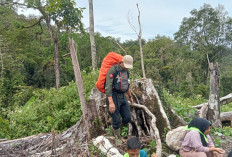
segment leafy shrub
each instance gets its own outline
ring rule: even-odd
[[[1,116],[0,118],[0,139],[3,138],[9,138],[9,134],[8,136],[10,130],[9,127],[9,123],[6,119],[5,121]]]
[[[65,130],[73,125],[78,121],[81,116],[81,111],[80,100],[78,94],[76,83],[72,81],[68,86],[61,87],[57,91],[54,87],[49,90],[45,89],[41,89],[35,90],[32,94],[33,96],[27,102],[24,106],[17,106],[13,112],[8,115],[10,122],[10,129],[15,131],[9,136],[12,138],[17,138],[31,135],[41,133],[50,132],[54,125],[56,131],[61,131]],[[96,72],[87,73],[82,71],[82,77],[84,85],[84,91],[87,100],[92,89],[95,85],[98,73]]]
[[[128,135],[128,127],[127,126],[123,126],[121,132],[122,137],[127,137]]]
[[[211,129],[211,133],[219,132],[220,133],[225,134],[223,135],[232,137],[232,128],[227,126],[228,127],[218,128],[213,128]]]
[[[220,106],[221,112],[227,112],[232,111],[232,103],[229,103],[229,104],[221,106],[221,108]]]
[[[187,122],[190,122],[195,116],[195,109],[190,106],[193,106],[207,101],[204,99],[199,95],[195,96],[196,97],[184,98],[179,95],[175,94],[176,95],[171,94],[166,90],[164,89],[163,91],[165,100],[166,100],[177,113],[180,116]]]

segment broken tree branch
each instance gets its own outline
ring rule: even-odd
[[[120,47],[127,56],[127,53],[125,49],[117,42],[113,40],[112,41]]]

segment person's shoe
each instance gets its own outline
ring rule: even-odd
[[[116,138],[115,141],[115,145],[118,146],[122,145],[122,140],[120,138]]]
[[[113,130],[113,133],[115,137],[115,142],[116,146],[120,146],[122,143],[121,138],[121,134],[119,133],[121,133],[120,129],[116,129],[118,130]]]

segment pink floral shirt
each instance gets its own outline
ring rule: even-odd
[[[209,147],[214,147],[214,144],[210,136],[208,135],[206,135],[207,139],[208,139],[208,143],[207,147],[205,147],[203,146],[201,141],[200,134],[198,131],[194,130],[189,130],[191,131],[188,131],[182,143],[183,151],[189,151],[193,150],[197,152],[209,152]]]

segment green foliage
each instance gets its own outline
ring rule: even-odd
[[[151,140],[148,145],[148,147],[142,149],[147,153],[148,157],[152,156],[150,155],[155,152],[156,144],[155,140]]]
[[[150,149],[154,149],[156,147],[156,143],[155,140],[153,140],[149,143],[149,147]]]
[[[75,124],[79,119],[81,115],[81,110],[80,101],[78,96],[77,87],[75,82],[70,82],[68,86],[62,87],[58,90],[51,88],[50,90],[42,89],[35,90],[32,95],[33,95],[27,103],[23,106],[17,106],[14,111],[7,116],[10,120],[10,129],[15,132],[9,136],[12,138],[15,138],[27,136],[34,134],[46,132],[50,132],[54,125],[56,131],[61,131],[65,130]],[[86,98],[87,100],[91,91],[95,84],[97,76],[97,72],[87,73],[83,71],[82,76],[84,84]]]
[[[211,132],[215,134],[215,132],[218,132],[223,134],[223,135],[232,137],[232,128],[227,126],[228,127],[218,128],[213,128],[212,127]]]
[[[16,132],[11,137],[15,138],[32,135],[32,134],[36,134],[42,132],[50,132],[53,126],[55,127],[55,130],[64,130],[71,126],[75,124],[75,123],[79,118],[81,114],[81,110],[79,105],[80,101],[77,95],[77,91],[75,87],[75,83],[70,83],[70,85],[66,87],[60,88],[57,92],[57,90],[53,88],[49,90],[43,90],[45,89],[34,91],[33,94],[34,98],[30,99],[28,103],[24,107],[15,107],[15,112],[9,115],[10,123],[11,121],[10,128],[13,130]]]
[[[127,137],[128,135],[128,126],[123,126],[121,130],[121,136],[123,137]]]
[[[106,133],[111,136],[113,136],[113,133],[110,125],[109,127],[105,129]]]
[[[9,131],[10,131],[9,127],[9,123],[6,119],[5,121],[0,115],[0,139],[5,138],[9,138]]]
[[[183,19],[182,23],[178,31],[174,35],[175,41],[180,45],[185,45],[190,47],[192,51],[189,57],[192,57],[199,67],[199,71],[198,76],[202,76],[199,81],[206,83],[208,78],[208,64],[207,55],[211,63],[212,62],[220,61],[223,56],[227,53],[227,49],[231,46],[231,38],[226,37],[228,36],[226,35],[231,34],[231,30],[230,30],[232,23],[226,11],[224,11],[224,7],[220,5],[216,8],[212,8],[209,4],[205,4],[198,10],[194,9],[190,12],[191,16],[187,18],[187,17]]]
[[[107,156],[103,154],[98,148],[93,145],[93,144],[92,142],[89,146],[89,152],[91,157],[94,156],[98,156],[105,157]]]
[[[83,28],[81,21],[82,16],[83,8],[77,9],[79,8],[75,8],[75,1],[71,0],[64,0],[66,1],[60,0],[49,0],[45,10],[49,12],[54,22],[58,25],[63,25],[66,27],[77,28],[82,30]]]
[[[190,122],[195,116],[195,109],[190,106],[193,106],[199,104],[208,101],[204,99],[199,95],[195,96],[195,97],[188,98],[184,98],[179,95],[174,95],[169,93],[168,91],[164,90],[163,89],[164,97],[164,98],[171,106],[177,113],[180,116],[187,122]]]
[[[221,144],[224,143],[225,143],[225,141],[220,139],[220,137],[216,137],[216,139],[214,139],[215,148],[216,147],[221,147]]]
[[[227,104],[222,106],[220,106],[221,112],[228,112],[232,110],[232,103]]]

